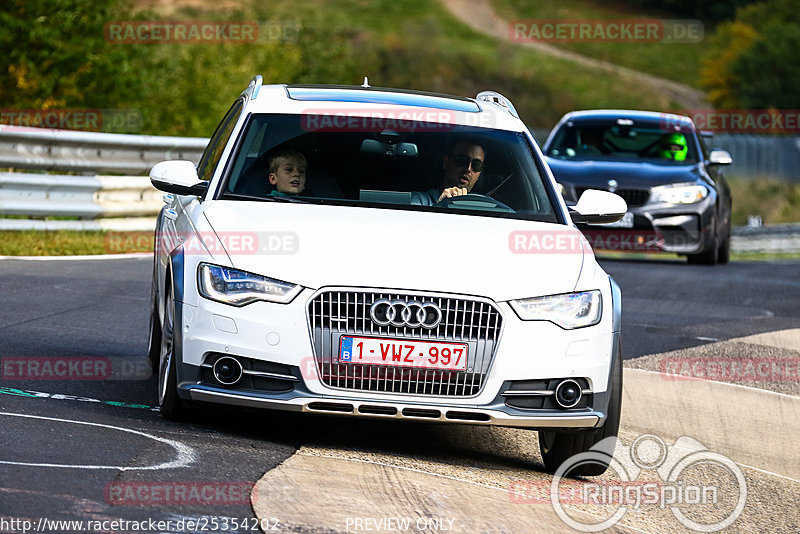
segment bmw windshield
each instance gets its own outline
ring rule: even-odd
[[[691,131],[676,131],[657,123],[651,122],[616,121],[567,122],[560,127],[548,149],[547,156],[565,160],[614,160],[645,161],[653,163],[686,165],[698,162],[696,146],[691,142]]]

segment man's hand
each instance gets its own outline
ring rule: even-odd
[[[465,188],[459,187],[451,187],[443,190],[437,202],[440,202],[446,198],[452,198],[456,196],[467,195],[469,191]]]

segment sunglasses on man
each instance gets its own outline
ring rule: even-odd
[[[455,155],[450,158],[456,166],[461,167],[465,167],[469,165],[473,172],[481,172],[484,167],[484,161],[476,158],[472,159],[466,155]]]

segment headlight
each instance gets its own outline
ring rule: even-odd
[[[599,290],[589,291],[509,301],[511,306],[522,320],[540,320],[549,321],[565,329],[572,329],[594,325],[600,322],[602,307],[602,298]]]
[[[708,189],[701,185],[691,185],[687,186],[682,186],[662,187],[656,188],[655,200],[675,204],[690,204],[698,202],[702,200],[708,196]]]
[[[262,276],[230,268],[201,263],[198,268],[198,289],[201,295],[212,300],[236,306],[242,306],[257,301],[265,301],[281,303],[288,303],[302,290],[301,286]]]

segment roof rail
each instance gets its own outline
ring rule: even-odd
[[[505,109],[509,114],[518,119],[520,118],[519,115],[514,106],[508,98],[495,91],[482,91],[476,96],[476,100],[493,103]]]
[[[246,96],[251,100],[256,99],[263,82],[262,75],[256,75],[251,81],[246,89],[242,93],[242,95]]]

